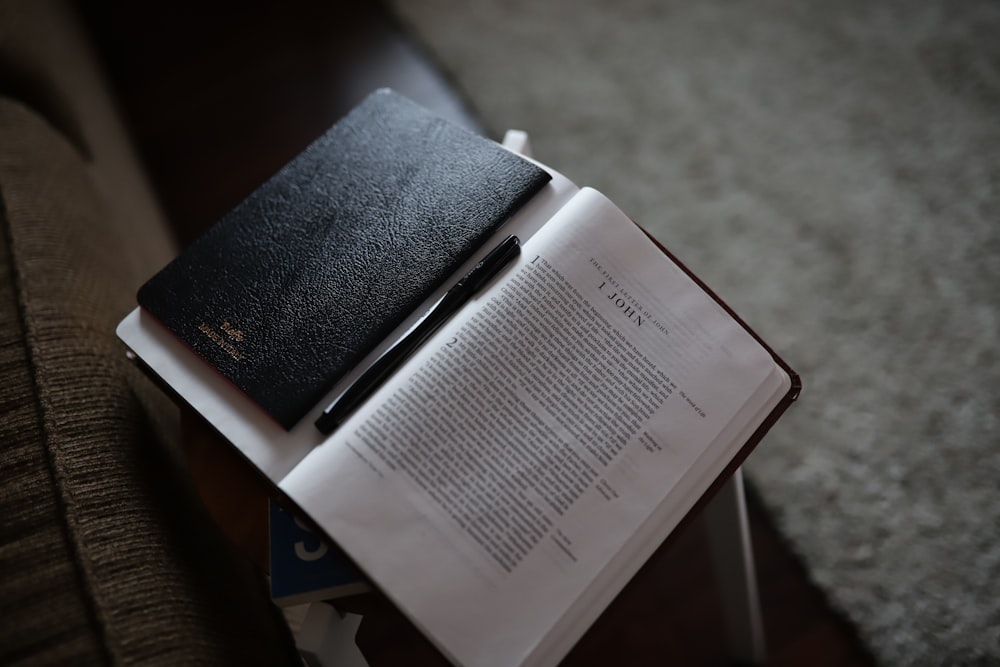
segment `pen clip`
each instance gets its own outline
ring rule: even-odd
[[[520,251],[520,243],[518,237],[514,235],[509,235],[496,247],[492,250],[479,262],[456,284],[454,289],[467,289],[472,293],[477,292],[503,269]]]

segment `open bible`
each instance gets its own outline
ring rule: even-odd
[[[738,465],[800,391],[797,375],[712,293],[600,192],[578,187],[553,169],[537,164],[549,178],[445,280],[290,427],[279,422],[146,308],[137,308],[120,323],[117,334],[154,374],[204,417],[305,514],[455,663],[466,665],[544,665],[556,663],[719,477]],[[313,423],[331,401],[420,319],[458,278],[510,233],[521,238],[522,253],[449,320],[331,435],[321,435]]]

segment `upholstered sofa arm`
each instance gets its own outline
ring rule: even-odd
[[[262,577],[224,539],[199,502],[178,455],[177,411],[128,360],[114,334],[115,323],[133,307],[136,288],[174,253],[171,237],[127,140],[81,30],[70,9],[58,2],[0,2],[0,448],[0,664],[294,664],[298,661],[286,625],[268,599]]]

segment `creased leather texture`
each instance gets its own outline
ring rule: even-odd
[[[394,328],[471,255],[501,224],[551,178],[547,173],[496,144],[436,116],[389,90],[375,92],[240,204],[139,290],[139,303],[288,429],[320,401],[326,391]]]

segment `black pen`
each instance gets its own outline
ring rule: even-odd
[[[326,408],[314,424],[322,434],[330,434],[358,407],[424,343],[430,336],[465,304],[475,293],[520,253],[519,239],[511,234],[479,262],[449,290],[417,326],[385,353],[333,403]]]

